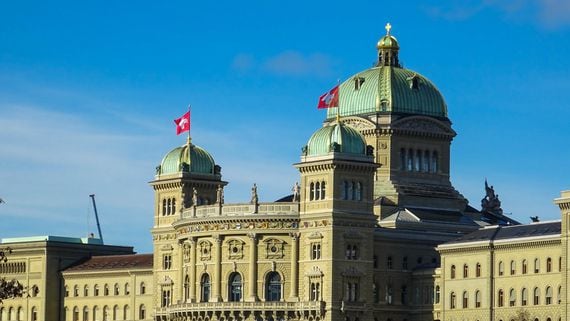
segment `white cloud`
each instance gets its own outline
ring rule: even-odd
[[[302,76],[325,77],[330,77],[333,73],[333,69],[334,61],[328,56],[324,54],[318,53],[305,54],[294,50],[287,50],[270,57],[267,57],[258,61],[250,54],[239,53],[234,59],[232,64],[232,68],[238,71],[245,72],[255,70],[277,75],[288,76]]]

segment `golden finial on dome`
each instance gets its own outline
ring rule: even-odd
[[[388,22],[385,26],[387,36],[388,35],[390,35],[390,32],[392,27],[390,23]]]

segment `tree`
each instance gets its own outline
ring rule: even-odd
[[[0,304],[4,300],[13,298],[22,297],[25,292],[24,286],[16,280],[7,280],[3,277],[0,277]],[[0,263],[4,263],[8,261],[7,256],[13,251],[9,248],[4,249],[0,249]]]
[[[531,319],[531,317],[529,311],[522,308],[521,308],[516,311],[514,316],[510,319],[512,320],[517,321],[530,321]]]

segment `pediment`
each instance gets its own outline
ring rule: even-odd
[[[418,132],[434,134],[439,134],[455,136],[455,132],[450,126],[445,123],[435,119],[429,117],[421,116],[414,116],[412,117],[407,117],[396,121],[391,125],[392,129],[397,130],[402,130]]]

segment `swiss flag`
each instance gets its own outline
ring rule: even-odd
[[[190,111],[186,112],[183,116],[179,118],[174,120],[174,122],[176,125],[176,134],[178,135],[187,131],[189,131],[190,127]]]
[[[324,109],[334,107],[338,107],[339,103],[339,85],[337,85],[328,92],[324,94],[319,97],[318,108],[319,109]]]

